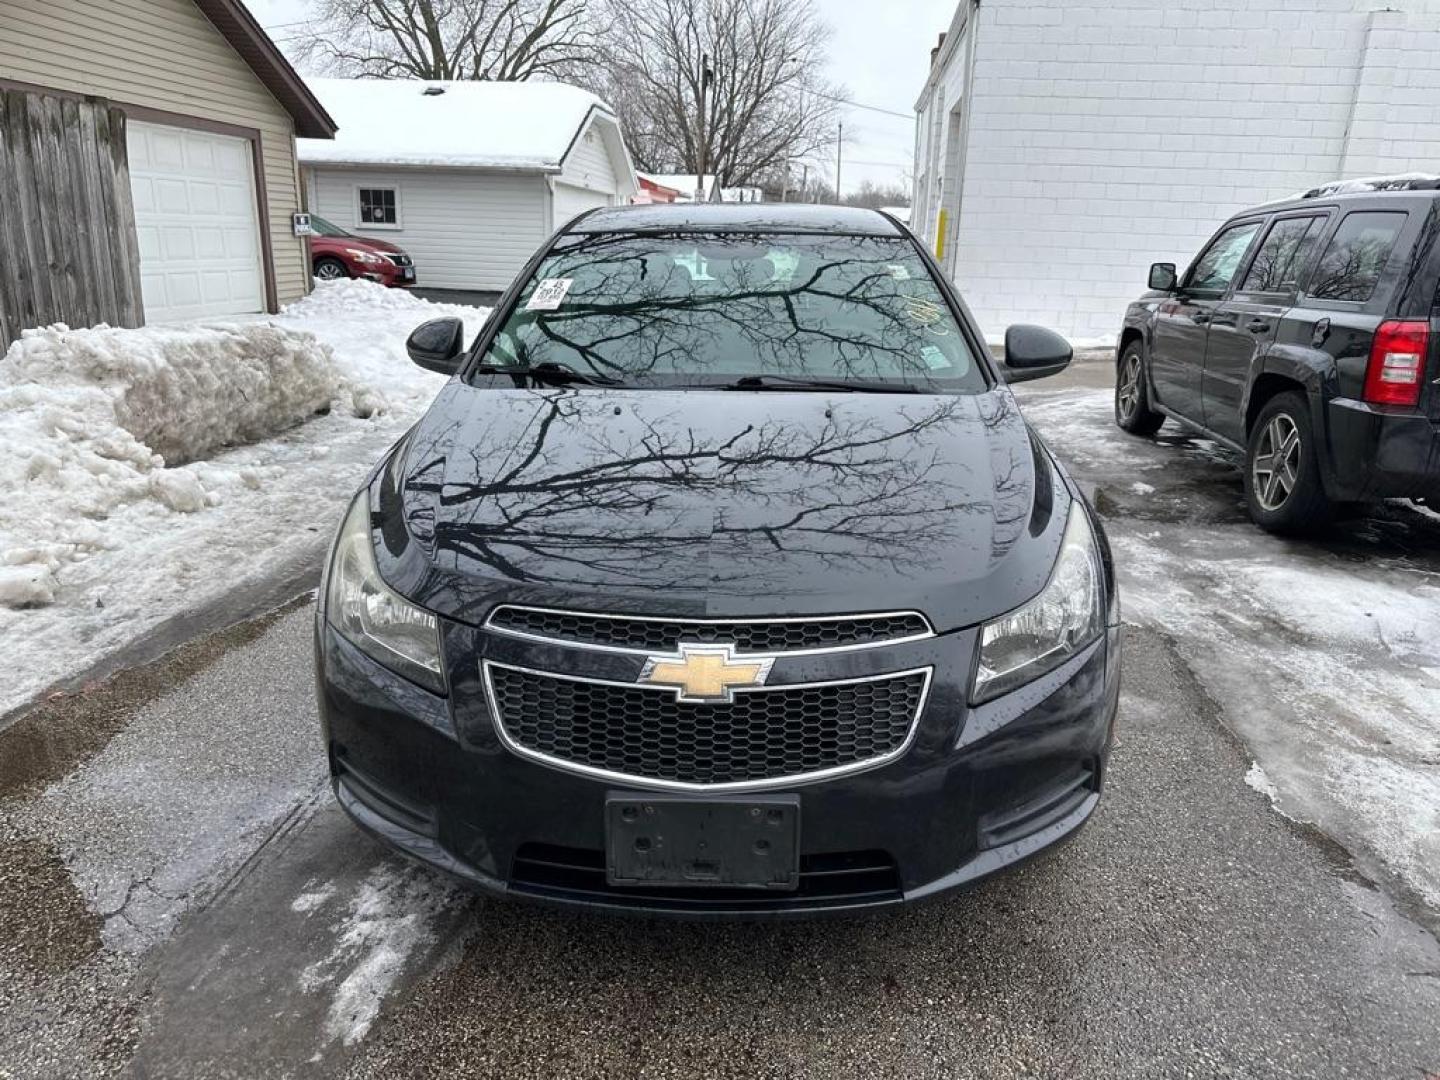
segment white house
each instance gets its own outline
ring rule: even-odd
[[[1414,170],[1440,172],[1440,0],[1207,0],[1178,4],[1163,0],[963,0],[937,51],[917,105],[912,229],[935,248],[991,337],[1015,321],[1039,322],[1079,338],[1116,334],[1126,302],[1144,290],[1147,266],[1154,261],[1187,262],[1227,214],[1331,180]]]
[[[337,225],[398,244],[415,259],[419,284],[432,287],[485,290],[503,289],[549,234],[585,209],[626,203],[637,190],[635,173],[616,118],[602,100],[579,88],[559,83],[316,79],[308,82],[341,129],[334,140],[301,139],[298,143],[310,210]]]

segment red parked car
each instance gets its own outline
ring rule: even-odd
[[[386,241],[355,235],[311,213],[312,236],[311,241],[312,264],[314,277],[321,280],[333,280],[343,278],[364,278],[388,286],[408,287],[415,284],[415,270],[412,259],[399,247]]]

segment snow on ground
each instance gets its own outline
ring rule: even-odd
[[[1391,508],[1403,521],[1385,526],[1362,522],[1334,542],[1286,541],[1261,532],[1245,518],[1239,502],[1240,475],[1213,443],[1172,432],[1160,444],[1124,436],[1113,425],[1109,390],[1026,396],[1024,412],[1100,507],[1115,552],[1126,619],[1166,634],[1257,760],[1249,780],[1291,818],[1314,823],[1358,854],[1372,871],[1387,872],[1433,908],[1440,908],[1440,730],[1435,709],[1440,693],[1440,561],[1424,539],[1434,526],[1407,503]]]
[[[7,494],[0,512],[0,640],[5,641],[10,677],[0,691],[0,716],[130,643],[166,619],[201,607],[305,557],[333,531],[343,505],[370,466],[424,409],[445,380],[408,362],[403,341],[419,322],[449,314],[466,319],[468,337],[479,331],[487,310],[435,304],[360,280],[326,283],[276,317],[175,328],[31,332],[0,360],[0,486]]]
[[[377,866],[362,883],[343,917],[335,925],[335,947],[329,956],[306,967],[299,975],[300,988],[307,993],[329,992],[332,996],[324,1031],[328,1039],[349,1047],[363,1038],[377,1015],[383,1001],[414,952],[434,942],[434,922],[441,913],[452,907],[459,893],[457,887],[419,867],[386,863]],[[330,896],[308,908],[295,907],[308,913],[328,902]],[[319,893],[307,893],[295,902],[307,901]]]
[[[1266,797],[1273,804],[1278,803],[1278,791],[1261,766],[1253,760],[1244,778],[1246,785]]]

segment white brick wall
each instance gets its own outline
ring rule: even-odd
[[[1407,11],[1370,13],[1364,0],[1188,0],[1183,8],[1169,0],[984,0],[978,11],[972,92],[953,273],[987,334],[999,335],[1010,322],[1039,322],[1078,338],[1115,334],[1127,302],[1143,290],[1147,266],[1154,261],[1187,262],[1207,236],[1232,212],[1338,177],[1417,169],[1440,171],[1440,0],[1388,0]],[[933,244],[933,217],[920,216],[916,229]],[[960,93],[948,71],[933,80]]]
[[[1413,10],[1409,11],[1382,11],[1371,14],[1363,70],[1356,87],[1354,111],[1343,170],[1345,176],[1371,175],[1417,169],[1440,172],[1440,11]]]

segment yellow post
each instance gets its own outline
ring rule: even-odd
[[[945,252],[945,240],[948,223],[948,209],[941,208],[938,215],[937,226],[937,232],[935,242],[935,256],[937,260],[943,260]]]

